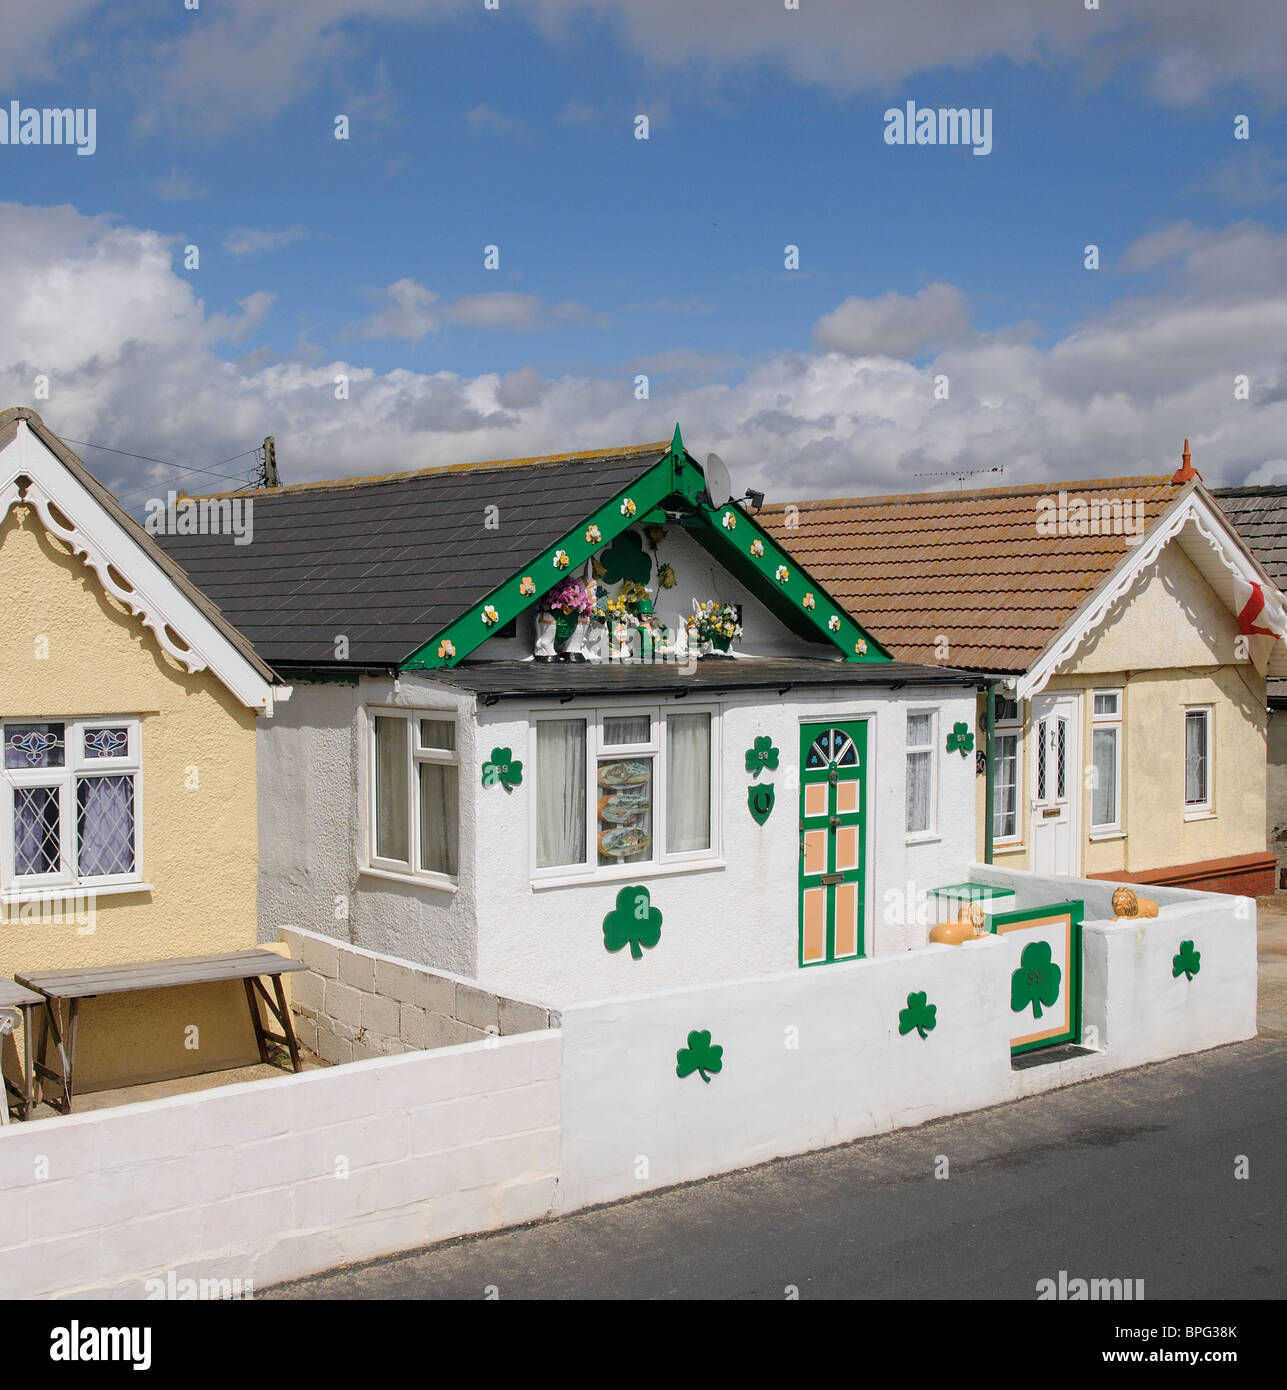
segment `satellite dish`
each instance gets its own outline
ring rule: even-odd
[[[712,506],[720,506],[733,499],[733,492],[728,471],[722,459],[716,454],[710,453],[707,457],[704,469],[706,492]]]

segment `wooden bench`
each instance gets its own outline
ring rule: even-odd
[[[63,1114],[70,1113],[74,1087],[75,1054],[80,1002],[95,996],[243,980],[261,1063],[269,1063],[268,1042],[286,1046],[295,1072],[301,1069],[299,1050],[281,980],[281,974],[306,969],[305,963],[259,948],[223,954],[84,968],[30,972],[14,976],[18,983],[37,993],[44,1005],[39,1048],[33,1069],[35,1077],[59,1083],[63,1094],[48,1103]],[[281,1034],[267,1031],[256,1003],[256,992],[282,1027]],[[46,1059],[51,1033],[59,1059],[61,1074],[48,1066]],[[64,1000],[70,1003],[66,1033],[61,1029],[56,1004]],[[261,981],[271,977],[276,998],[271,997]]]
[[[12,1095],[18,1102],[19,1119],[29,1119],[36,1103],[36,1089],[33,1059],[34,1011],[45,1003],[43,996],[11,980],[0,979],[0,1012],[11,1009],[21,1010],[23,1021],[24,1067],[23,1072],[24,1082],[21,1090],[5,1077],[3,1090],[0,1094],[0,1120],[8,1121],[8,1103],[5,1093]]]

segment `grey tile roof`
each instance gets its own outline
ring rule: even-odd
[[[1287,588],[1287,486],[1275,486],[1237,487],[1213,489],[1213,495],[1257,559],[1280,588]]]
[[[253,492],[253,542],[238,547],[231,536],[158,536],[166,551],[252,641],[266,661],[333,663],[337,636],[347,636],[349,664],[394,666],[650,468],[668,450],[665,442],[609,451],[464,466]],[[494,530],[486,527],[487,507],[499,508]]]

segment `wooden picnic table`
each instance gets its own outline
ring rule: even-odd
[[[236,980],[243,980],[261,1062],[269,1063],[268,1042],[274,1042],[288,1048],[294,1072],[301,1069],[299,1049],[280,977],[285,973],[306,969],[305,963],[258,948],[222,954],[93,967],[29,972],[14,976],[18,984],[36,992],[44,1006],[39,1047],[33,1070],[35,1077],[60,1083],[63,1095],[48,1102],[63,1114],[70,1113],[74,1087],[75,1052],[80,1001],[97,996]],[[257,992],[282,1028],[280,1035],[266,1030],[257,1005]],[[51,1033],[61,1066],[61,1075],[45,1063]],[[64,1036],[55,1005],[65,999],[69,1004],[68,1025]],[[261,982],[264,977],[272,978],[275,1001]]]
[[[7,1118],[8,1103],[4,1093],[12,1094],[19,1103],[19,1119],[29,1119],[36,1103],[36,1089],[33,1059],[33,1012],[45,1003],[44,996],[12,980],[0,979],[0,1010],[15,1008],[21,1011],[23,1018],[24,1065],[23,1073],[24,1081],[21,1089],[5,1078],[3,1091],[0,1091],[0,1102],[5,1112],[3,1118]]]

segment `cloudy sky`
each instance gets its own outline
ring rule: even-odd
[[[285,482],[625,444],[668,437],[678,420],[693,453],[721,452],[735,479],[782,499],[951,487],[958,472],[983,485],[1171,471],[1187,434],[1207,482],[1287,481],[1287,8],[1266,0],[936,0],[699,0],[365,0],[201,0],[198,8],[67,0],[0,0],[7,42],[0,50],[0,106],[94,108],[97,149],[0,144],[1,405],[33,404],[60,435],[202,472],[76,447],[135,511],[163,486],[218,487],[254,464],[246,452],[273,433]],[[886,143],[885,110],[908,103],[991,111],[992,149]]]

